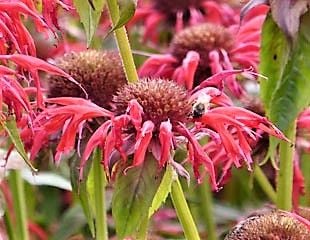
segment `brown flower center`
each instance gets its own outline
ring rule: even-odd
[[[113,51],[108,52],[92,50],[77,53],[72,52],[56,60],[56,64],[62,69],[68,73],[77,81],[82,85],[89,95],[90,100],[102,107],[109,108],[112,97],[117,91],[118,88],[127,83],[126,78],[122,67],[121,60],[118,53]],[[52,76],[48,79],[49,91],[49,97],[60,97],[64,96],[73,97],[85,97],[80,87],[62,77],[56,76]]]
[[[179,121],[183,122],[187,121],[187,117],[191,110],[191,105],[186,90],[182,87],[171,81],[160,79],[141,79],[138,83],[126,85],[118,91],[117,95],[112,99],[115,106],[115,110],[117,114],[122,114],[126,111],[129,101],[135,98],[143,108],[144,113],[143,117],[143,121],[150,120],[154,123],[156,127],[159,127],[161,122],[169,120],[174,124]]]
[[[195,26],[189,27],[178,33],[173,39],[171,44],[171,48],[172,54],[176,57],[181,61],[183,60],[188,52],[192,50],[198,52],[201,58],[200,65],[203,66],[209,66],[209,53],[213,50],[223,49],[226,50],[230,50],[233,45],[233,38],[230,32],[225,28],[219,25],[209,24],[202,24]]]
[[[276,212],[269,213],[262,215],[249,218],[244,221],[240,223],[226,236],[225,240],[244,240],[248,239],[255,240],[310,240],[310,232],[305,225],[292,217],[287,215],[286,213],[280,212],[274,211]]]
[[[212,50],[216,50],[223,49],[229,51],[232,47],[234,43],[232,34],[225,27],[218,25],[207,23],[186,28],[182,31],[175,35],[171,43],[171,52],[179,61],[180,64],[185,57],[187,53],[192,50],[197,52],[200,56],[200,60],[198,69],[196,73],[195,78],[199,78],[198,81],[210,76],[209,58],[209,54]]]

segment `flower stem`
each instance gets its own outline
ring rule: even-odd
[[[292,207],[292,200],[293,178],[293,166],[294,152],[294,148],[290,142],[286,142],[282,141],[284,142],[280,142],[280,168],[277,183],[277,207],[280,209],[290,211]],[[292,122],[285,134],[293,143],[295,142],[296,128],[296,121]]]
[[[199,192],[200,199],[200,204],[199,211],[200,209],[200,214],[206,227],[208,236],[208,240],[217,240],[216,227],[214,220],[213,207],[213,202],[212,193],[209,182],[205,180],[198,188]]]
[[[25,192],[23,178],[22,180],[21,174],[18,170],[14,170],[10,172],[9,181],[12,194],[14,211],[15,212],[16,224],[16,231],[18,238],[19,239],[24,240],[28,240],[29,238],[28,228],[27,223],[27,212],[25,200]]]
[[[93,165],[94,187],[95,211],[95,215],[96,221],[95,219],[96,229],[96,240],[108,240],[107,221],[106,215],[105,196],[105,185],[106,181],[104,171],[101,164],[101,151],[97,149],[95,153],[94,154]]]
[[[188,206],[180,183],[178,179],[176,179],[172,184],[171,195],[174,207],[175,207],[178,217],[182,225],[186,239],[191,240],[200,240],[200,238],[192,216],[191,214]]]
[[[115,36],[117,41],[117,43],[120,53],[122,59],[123,65],[127,79],[129,83],[133,83],[138,81],[138,76],[134,62],[134,61],[130,45],[125,26],[122,26],[114,31]],[[109,11],[110,16],[113,24],[113,26],[115,26],[119,18],[119,8],[117,2],[117,0],[107,0],[107,4]]]
[[[254,176],[256,180],[259,184],[262,189],[269,198],[273,203],[276,203],[277,196],[275,191],[274,189],[265,175],[261,168],[257,165],[256,165],[254,169]]]

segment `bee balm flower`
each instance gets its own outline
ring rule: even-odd
[[[238,162],[241,158],[250,161],[248,157],[251,149],[248,140],[259,137],[251,129],[259,129],[280,138],[285,139],[282,133],[278,130],[266,119],[243,109],[231,106],[232,102],[220,90],[213,88],[204,88],[192,94],[172,81],[160,79],[142,79],[138,83],[127,85],[120,89],[113,99],[115,117],[105,122],[91,137],[85,148],[81,163],[81,176],[83,176],[83,169],[92,151],[97,147],[101,147],[104,151],[104,158],[103,163],[108,174],[121,157],[129,168],[141,165],[144,161],[147,152],[152,153],[160,168],[170,163],[176,167],[180,174],[184,174],[186,170],[173,160],[173,152],[181,145],[185,145],[188,150],[188,161],[193,167],[194,173],[197,179],[201,180],[201,171],[209,174],[213,188],[217,190],[217,183],[212,158],[204,152],[203,148],[198,141],[200,133],[206,134],[222,143],[227,155],[232,157],[232,162]],[[193,111],[191,106],[200,94],[206,95],[208,102],[204,102],[205,111],[199,112],[198,116],[193,116]],[[233,137],[230,129],[234,129],[237,134],[237,140]],[[133,156],[133,162],[126,162],[128,156]],[[215,104],[220,107],[209,108]]]
[[[193,26],[186,28],[175,35],[170,45],[170,53],[162,55],[157,54],[150,57],[139,69],[139,73],[141,77],[155,76],[172,79],[180,83],[190,89],[198,85],[204,80],[214,74],[227,70],[231,70],[235,68],[247,68],[251,67],[256,69],[259,59],[260,37],[261,27],[265,17],[265,10],[255,15],[248,21],[244,22],[241,26],[237,25],[233,25],[229,27],[208,23]],[[227,86],[235,96],[240,97],[244,94],[244,90],[236,80],[235,75],[230,75],[226,80]],[[215,86],[221,88],[220,84]]]

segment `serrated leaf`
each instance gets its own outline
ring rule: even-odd
[[[261,97],[265,107],[268,114],[270,107],[271,101],[270,101],[273,94],[276,90],[280,84],[284,69],[287,62],[290,49],[286,38],[284,34],[281,30],[276,24],[270,14],[266,19],[263,26],[262,35],[262,39],[260,57],[260,73],[268,78],[267,80],[262,78],[260,80],[260,85],[261,89],[260,91]]]
[[[24,160],[26,164],[30,167],[32,171],[37,172],[37,169],[33,167],[26,152],[22,141],[20,137],[19,132],[17,127],[16,122],[14,118],[10,119],[5,120],[7,121],[0,121],[0,123],[5,130],[8,134],[17,151],[21,156]]]
[[[89,46],[92,40],[94,34],[97,28],[100,18],[103,9],[105,4],[105,0],[94,0],[90,1],[82,0],[74,0],[73,2],[80,17],[80,20],[83,26],[86,33],[87,42],[87,46]]]
[[[171,185],[174,179],[174,169],[169,165],[168,165],[166,170],[159,187],[155,195],[151,206],[149,210],[149,215],[148,213],[149,218],[154,214],[166,200],[168,196],[171,191]]]
[[[289,52],[288,48],[288,44],[285,37],[275,23],[269,18],[264,26],[263,43],[266,42],[262,47],[261,72],[269,78],[266,82],[261,82],[262,90],[262,98],[266,106],[266,112],[271,121],[276,125],[284,132],[286,131],[292,122],[296,119],[298,115],[310,102],[310,31],[309,27],[310,21],[310,11],[302,17],[299,32],[295,43]],[[269,152],[268,156],[272,157],[278,144],[279,140],[274,138],[270,138]],[[270,41],[275,41],[279,44],[278,47],[274,45],[266,49],[265,49]],[[278,59],[275,63],[271,60],[276,52]],[[270,26],[269,31],[266,31],[266,24]]]
[[[310,31],[310,11],[304,16],[302,17],[297,41],[293,48],[288,62],[286,66],[279,86],[272,96],[269,114],[270,118],[282,131],[286,131],[291,122],[295,120],[300,112],[310,103]]]
[[[117,22],[114,26],[110,31],[111,32],[125,25],[133,16],[135,12],[137,5],[137,0],[119,0],[118,2],[120,11],[119,16],[119,18]]]
[[[72,158],[72,161],[70,167],[70,174],[72,189],[73,191],[79,199],[90,230],[92,237],[95,237],[94,212],[94,202],[90,196],[89,189],[88,191],[87,185],[90,168],[92,161],[87,161],[87,163],[85,167],[83,172],[84,176],[83,175],[83,179],[80,183],[79,176],[79,168],[80,164],[79,159],[76,155]]]
[[[142,220],[148,218],[148,212],[161,181],[162,177],[162,173],[159,173],[158,168],[157,161],[150,157],[148,157],[141,166],[132,168],[124,175],[122,171],[118,175],[115,186],[112,202],[112,213],[115,220],[116,231],[119,239],[122,239],[126,236],[133,236],[139,229]]]

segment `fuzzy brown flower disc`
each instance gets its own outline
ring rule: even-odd
[[[233,44],[233,38],[230,32],[225,28],[221,26],[207,23],[186,28],[182,31],[175,35],[171,43],[171,51],[174,56],[181,62],[185,57],[188,52],[192,50],[198,52],[200,56],[200,61],[199,65],[202,67],[209,67],[209,55],[210,51],[214,50],[223,49],[227,51],[230,50]]]
[[[121,114],[125,113],[130,100],[136,99],[143,108],[144,113],[143,118],[144,120],[151,120],[159,128],[160,123],[169,119],[173,124],[179,121],[183,122],[187,121],[187,117],[191,110],[191,105],[189,101],[187,92],[184,88],[171,81],[160,79],[141,79],[138,83],[126,85],[118,91],[118,94],[113,99],[113,104],[115,104],[115,109],[116,113]]]
[[[179,11],[187,11],[190,7],[194,7],[198,8],[203,0],[168,0],[170,1],[162,0],[155,0],[154,3],[154,7],[160,11],[166,13],[166,14],[170,14],[174,13],[174,14]]]
[[[113,51],[105,51],[87,50],[87,51],[76,53],[72,52],[56,60],[56,65],[72,76],[75,80],[79,82],[87,92],[91,100],[98,105],[107,108],[109,108],[112,97],[116,92],[118,88],[126,84],[126,77],[123,70],[121,60],[119,54]],[[80,87],[64,78],[57,76],[52,76],[48,79],[49,91],[49,97],[60,97],[64,96],[73,97],[85,97]]]
[[[290,216],[283,212],[276,211],[262,215],[251,217],[241,222],[226,236],[225,240],[310,240],[310,232],[306,226],[302,223]]]

